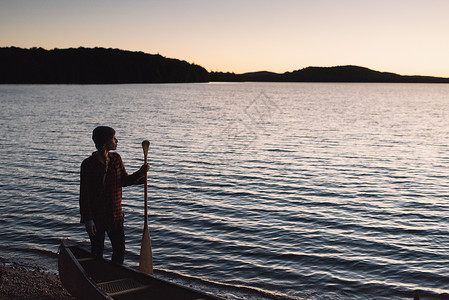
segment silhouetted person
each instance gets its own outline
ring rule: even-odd
[[[84,223],[91,241],[91,253],[98,257],[103,257],[105,233],[107,233],[111,242],[113,250],[112,261],[123,264],[125,251],[124,216],[121,203],[122,201],[122,187],[142,183],[146,172],[149,170],[149,164],[143,165],[138,171],[131,175],[128,175],[119,154],[110,150],[116,150],[118,141],[113,128],[105,126],[100,126],[94,129],[92,137],[97,151],[83,161],[81,165],[80,196],[79,202],[80,206],[81,223]]]

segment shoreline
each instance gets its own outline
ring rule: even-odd
[[[71,300],[75,299],[62,285],[58,275],[45,273],[45,270],[39,269],[30,269],[17,265],[7,266],[1,263],[0,268],[0,294],[2,298],[6,300],[13,299],[44,299],[57,300],[55,299]]]

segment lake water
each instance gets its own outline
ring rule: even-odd
[[[135,172],[143,162],[142,140],[150,139],[149,163],[149,220],[156,275],[233,299],[292,298],[319,299],[412,299],[414,292],[419,291],[423,299],[449,299],[449,85],[406,84],[284,83],[218,83],[211,84],[111,85],[0,85],[0,225],[0,255],[2,262],[45,268],[51,272],[57,272],[56,258],[60,239],[68,238],[89,246],[88,237],[79,221],[78,197],[80,163],[95,149],[90,134],[96,125],[109,125],[116,129],[119,141],[118,150],[129,173]],[[138,266],[143,220],[143,186],[124,188],[124,206],[127,242],[126,264]]]

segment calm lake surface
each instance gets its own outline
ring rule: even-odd
[[[2,262],[42,267],[57,273],[56,258],[60,239],[68,238],[89,246],[87,234],[79,221],[78,197],[80,162],[96,150],[90,136],[96,125],[109,125],[116,129],[119,141],[118,150],[129,173],[135,172],[143,162],[142,140],[150,139],[149,220],[156,275],[232,299],[291,298],[320,299],[411,299],[416,290],[426,299],[449,298],[449,85],[427,84],[233,83],[229,84],[86,85],[0,85],[0,225],[0,256]],[[124,188],[124,206],[127,243],[126,264],[137,267],[143,226],[143,185]]]

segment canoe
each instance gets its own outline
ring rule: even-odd
[[[222,299],[215,296],[199,291],[152,276],[126,266],[115,263],[109,260],[96,258],[87,250],[72,241],[64,240],[60,244],[58,259],[59,277],[64,287],[75,297],[79,299],[128,299],[132,300],[147,299]]]

